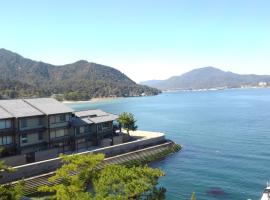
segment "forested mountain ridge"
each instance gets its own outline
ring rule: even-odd
[[[203,89],[224,88],[232,88],[251,87],[270,86],[270,75],[259,75],[249,74],[243,75],[230,72],[226,72],[216,68],[212,67],[205,67],[203,68],[196,69],[179,76],[174,76],[166,80],[154,80],[142,82],[143,84],[163,90],[198,90]]]
[[[137,84],[120,71],[110,67],[81,60],[71,64],[57,66],[41,62],[34,61],[23,57],[18,54],[12,52],[4,49],[0,49],[0,92],[1,98],[35,97],[50,96],[54,94],[61,94],[61,96],[68,100],[86,100],[95,97],[105,97],[116,96],[118,97],[139,96],[143,94],[148,95],[155,95],[159,93],[159,90],[146,86]]]

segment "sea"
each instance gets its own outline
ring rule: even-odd
[[[137,121],[138,129],[143,130],[162,132],[166,134],[166,138],[170,139],[183,146],[182,150],[160,161],[155,162],[151,165],[162,169],[166,175],[160,179],[159,184],[167,190],[166,195],[166,199],[171,200],[189,200],[194,191],[198,200],[259,200],[268,180],[270,180],[270,89],[232,89],[228,90],[208,91],[184,91],[164,93],[156,96],[124,98],[119,99],[93,103],[81,103],[67,104],[75,110],[94,109],[101,109],[112,113],[119,114],[123,112],[129,112],[134,114]]]

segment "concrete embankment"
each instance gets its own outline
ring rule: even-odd
[[[160,144],[164,143],[166,141],[164,133],[151,132],[141,131],[136,131],[131,133],[131,137],[135,139],[132,141],[117,145],[101,148],[89,151],[84,151],[77,154],[101,153],[105,154],[106,158],[119,155],[125,153],[138,150]],[[2,172],[1,174],[2,178],[0,180],[0,184],[4,184],[25,178],[36,176],[43,174],[49,173],[54,171],[61,166],[61,161],[59,157],[55,157],[57,158],[49,159],[45,160],[28,164],[20,165],[13,168],[16,170],[13,174]]]
[[[180,150],[180,146],[171,141],[166,141],[165,143],[158,145],[154,145],[154,146],[131,152],[107,158],[99,165],[99,168],[103,168],[107,165],[116,164],[125,164],[127,165],[137,163],[145,163],[154,161],[158,159],[161,159],[167,156],[172,153],[176,152]],[[28,195],[33,194],[37,192],[37,188],[42,185],[51,185],[50,181],[49,183],[47,179],[54,175],[54,171],[50,173],[44,174],[26,179],[24,181],[25,192],[24,190],[25,195]]]
[[[133,141],[117,145],[96,149],[94,150],[81,152],[75,154],[82,154],[103,153],[106,157],[99,167],[101,168],[106,165],[113,164],[130,164],[143,163],[150,162],[162,158],[166,156],[170,153],[178,151],[180,147],[173,142],[165,139],[165,135],[162,133],[142,131],[136,131],[134,132],[130,132],[130,135],[133,139]],[[58,156],[57,158],[50,159],[28,164],[13,167],[17,170],[11,174],[3,172],[1,174],[0,184],[12,183],[16,184],[17,179],[18,180],[24,179],[25,183],[25,194],[35,193],[37,188],[42,185],[50,184],[47,179],[53,175],[57,169],[57,168],[61,167],[61,160]]]

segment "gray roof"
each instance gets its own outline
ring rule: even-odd
[[[62,103],[52,98],[37,98],[33,99],[24,99],[24,101],[28,103],[45,114],[48,115],[63,113],[69,113],[73,112],[73,110]]]
[[[79,111],[75,112],[75,115],[79,117],[86,117],[95,115],[98,116],[102,116],[107,115],[109,114],[101,110],[97,109],[95,110],[89,110]]]
[[[103,116],[90,118],[91,121],[95,123],[95,124],[104,122],[113,121],[119,118],[117,117],[119,116],[112,114],[107,114],[109,115]]]
[[[13,116],[5,110],[4,109],[0,107],[0,119],[4,119],[13,118]]]
[[[75,112],[75,115],[83,121],[84,121],[84,123],[90,124],[95,123],[95,124],[104,122],[113,121],[117,119],[118,119],[118,115],[113,114],[105,112],[101,110],[84,110],[86,111],[81,111]]]
[[[75,117],[77,118],[72,118],[71,123],[71,125],[76,127],[77,126],[82,126],[90,124],[94,124],[93,123],[88,117],[81,118]]]
[[[14,117],[24,117],[37,116],[44,115],[42,112],[35,108],[31,106],[27,103],[20,99],[15,99],[17,100],[0,100],[0,107],[4,108],[7,111]]]

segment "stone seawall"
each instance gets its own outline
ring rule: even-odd
[[[156,145],[161,144],[166,142],[165,137],[163,133],[150,132],[142,131],[132,132],[132,137],[136,136],[139,138],[134,141],[121,144],[89,151],[82,152],[77,154],[101,153],[105,154],[106,157],[110,157],[141,149]],[[13,174],[3,172],[1,173],[2,177],[0,180],[0,184],[4,184],[25,178],[36,176],[43,174],[49,173],[54,171],[61,166],[61,161],[59,157],[50,159],[33,163],[13,167],[17,170]]]
[[[168,155],[167,153],[164,154],[164,152],[167,152],[171,153],[175,152],[179,150],[179,146],[175,144],[175,143],[171,141],[168,141],[164,143],[159,145],[155,145],[150,147],[135,151],[107,158],[103,161],[99,167],[102,168],[107,165],[114,164],[126,164],[138,161],[138,162],[145,161],[149,161],[149,157],[152,162],[154,157],[159,159],[164,157]],[[52,185],[50,184],[52,183],[48,182],[48,178],[54,175],[54,171],[50,173],[44,174],[26,179],[23,181],[25,181],[24,186],[24,191],[25,195],[28,195],[36,193],[39,186],[46,185]]]

